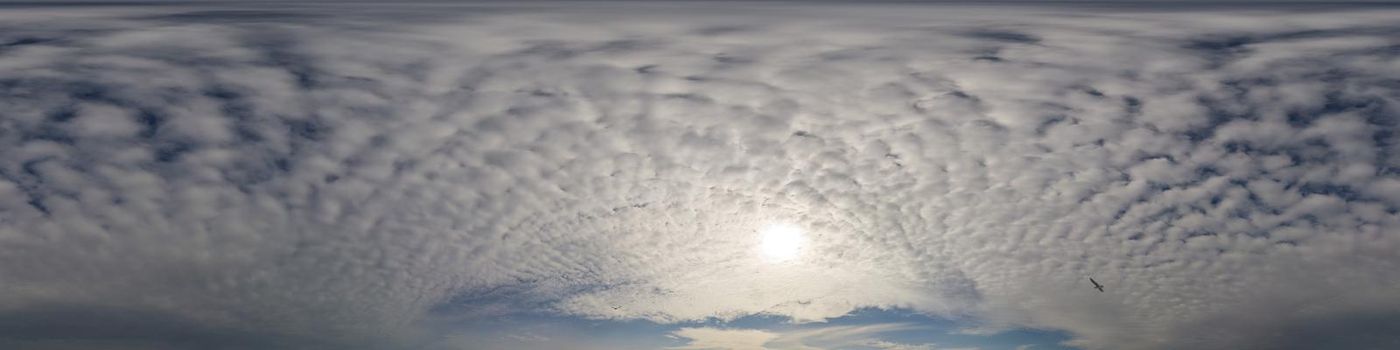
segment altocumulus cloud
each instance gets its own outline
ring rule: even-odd
[[[294,6],[274,12],[208,7],[11,7],[0,17],[0,344],[7,348],[393,349],[441,346],[450,321],[538,311],[594,319],[642,319],[665,323],[769,314],[816,322],[872,305],[976,319],[989,329],[1024,327],[1065,330],[1085,349],[1385,348],[1400,334],[1400,154],[1396,136],[1400,97],[1400,12],[1389,9],[1158,11],[946,6],[734,5],[628,5],[541,7],[415,5],[350,7]],[[757,254],[758,229],[777,221],[808,231],[799,261],[774,265]],[[687,328],[676,335],[695,339],[728,329]],[[1106,294],[1089,290],[1083,279],[1091,275],[1108,286]],[[747,335],[767,343],[782,336],[750,329]]]

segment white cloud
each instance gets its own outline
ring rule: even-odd
[[[924,350],[933,349],[931,344],[905,344],[879,340],[878,336],[883,333],[919,328],[908,324],[888,323],[856,326],[827,326],[785,331],[775,331],[751,329],[734,329],[699,327],[695,328],[683,328],[672,333],[676,337],[685,339],[688,343],[672,349],[741,350],[758,349],[771,350],[805,350],[844,349],[854,347],[903,350]]]
[[[683,328],[672,333],[676,336],[687,339],[688,343],[671,349],[711,350],[762,350],[769,349],[764,345],[776,338],[780,335],[761,330],[745,329],[688,328]]]
[[[754,6],[743,11],[692,4],[612,7],[578,4],[569,9],[489,7],[402,7],[398,16],[364,16],[363,7],[285,17],[201,11],[133,18],[131,11],[47,17],[49,22],[4,15],[0,111],[0,320],[79,306],[118,315],[137,309],[200,339],[239,339],[230,346],[259,347],[267,337],[306,348],[397,347],[425,336],[424,322],[531,311],[595,318],[673,322],[771,313],[813,322],[873,305],[984,319],[986,324],[1066,330],[1086,349],[1257,348],[1328,347],[1330,339],[1363,339],[1392,330],[1347,326],[1363,315],[1400,312],[1396,186],[1394,11],[1086,12],[1024,8]],[[788,221],[809,231],[800,259],[775,265],[758,254],[759,228]],[[1281,329],[1316,335],[1305,339],[1273,336]],[[1088,275],[1106,284],[1105,294],[1089,289]],[[86,329],[56,321],[33,327]]]
[[[878,340],[867,343],[866,345],[877,349],[894,350],[935,350],[936,348],[931,344],[907,344]]]

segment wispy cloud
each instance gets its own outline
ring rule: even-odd
[[[712,350],[759,350],[770,349],[765,345],[782,335],[762,330],[746,329],[689,328],[683,328],[672,333],[674,336],[685,339],[687,344],[671,349]]]
[[[698,328],[683,328],[672,333],[676,337],[685,339],[687,344],[673,349],[713,349],[736,350],[759,349],[784,350],[807,350],[844,349],[854,347],[907,350],[932,349],[932,344],[903,344],[881,340],[877,337],[883,333],[915,329],[919,327],[909,324],[872,324],[857,326],[829,326],[787,331],[774,331],[750,329]]]
[[[936,348],[931,344],[908,344],[892,342],[880,340],[871,341],[866,344],[864,344],[875,349],[894,350],[929,350],[942,349],[940,348]],[[976,350],[969,348],[963,348],[961,349]]]

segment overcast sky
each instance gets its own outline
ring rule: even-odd
[[[514,5],[439,2],[359,5],[6,6],[0,9],[0,349],[828,349],[1400,349],[1400,13],[1400,8],[1347,6],[1137,7],[805,4],[581,3]]]

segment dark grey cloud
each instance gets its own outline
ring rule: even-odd
[[[746,5],[743,9],[686,3],[651,6],[578,4],[563,7],[425,4],[335,10],[324,7],[28,7],[0,14],[0,345],[9,348],[422,348],[472,345],[444,324],[524,312],[674,322],[770,313],[808,322],[839,316],[861,307],[897,307],[977,319],[988,329],[1027,327],[1065,330],[1085,349],[1391,347],[1396,313],[1400,151],[1396,153],[1397,43],[1393,9],[1342,11],[1154,11],[992,7]],[[777,222],[808,230],[801,259],[784,265],[762,261],[755,232]],[[1092,294],[1083,281],[1090,274],[1110,287]],[[391,16],[369,16],[368,8],[394,9]]]
[[[290,347],[303,348],[339,348],[326,344],[316,344],[327,339],[297,339],[266,332],[252,332],[185,318],[179,315],[147,309],[123,309],[97,305],[30,305],[0,315],[0,343],[10,348],[48,347],[61,348],[105,348],[109,347],[159,349],[233,349]],[[335,344],[342,347],[352,344]]]

